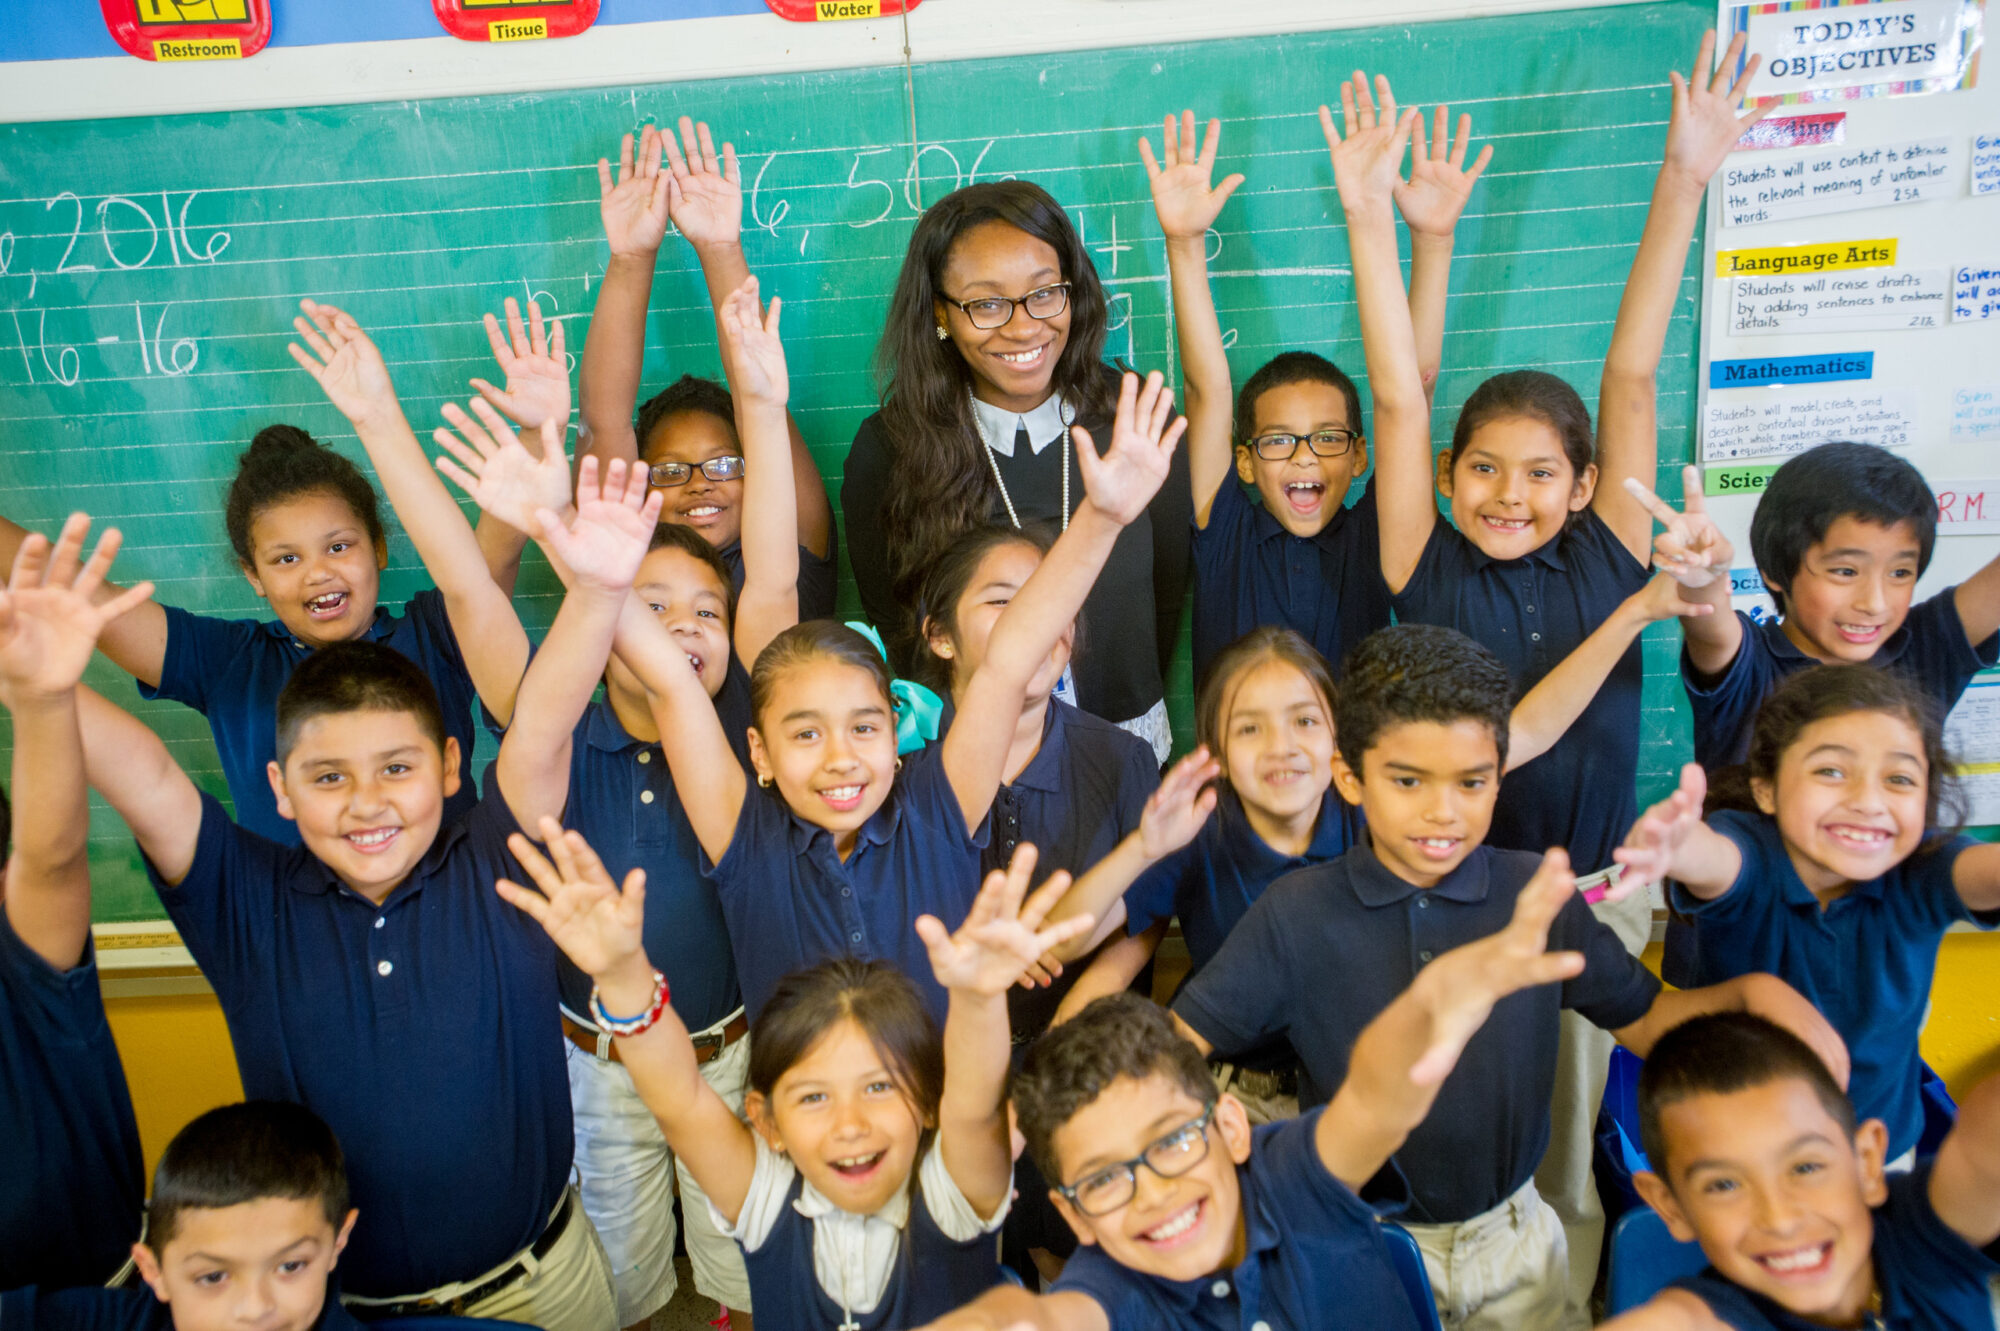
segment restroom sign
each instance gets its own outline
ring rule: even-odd
[[[271,28],[269,0],[99,0],[107,28],[121,49],[141,59],[162,62],[198,61],[246,58],[259,52],[269,40]]]

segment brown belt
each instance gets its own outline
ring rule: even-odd
[[[698,1066],[713,1060],[727,1047],[748,1033],[747,1015],[739,1014],[726,1025],[720,1033],[692,1036]],[[573,1044],[598,1057],[600,1033],[575,1021],[565,1013],[561,1017],[564,1034]],[[614,1042],[609,1046],[607,1061],[616,1063],[624,1061]]]

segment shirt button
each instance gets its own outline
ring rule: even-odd
[[[1526,612],[1531,614],[1536,612],[1536,607],[1533,605],[1526,606]]]
[[[393,971],[394,967],[391,961],[385,959],[378,962],[376,968],[378,975],[385,977],[389,976]]]
[[[850,942],[857,944],[861,944],[863,935],[859,932],[854,932],[850,934]]]
[[[1421,962],[1428,963],[1433,959],[1433,952],[1429,950],[1421,950],[1418,955]]]
[[[1418,909],[1427,909],[1430,901],[1428,897],[1424,896],[1419,896],[1417,903]]]
[[[650,765],[651,757],[650,751],[641,751],[637,756],[636,761],[641,765]]]
[[[386,923],[386,916],[378,916],[374,922],[373,927],[377,929],[385,928]]]
[[[848,898],[852,896],[852,892],[850,887],[842,886],[840,895],[844,898]]]
[[[1530,634],[1531,641],[1539,642],[1541,639],[1541,635],[1537,632]]]
[[[1225,1280],[1217,1280],[1211,1287],[1211,1294],[1218,1299],[1227,1297],[1230,1292],[1230,1284]]]
[[[640,798],[642,803],[649,804],[653,802],[655,797],[653,791],[649,789],[641,792]]]

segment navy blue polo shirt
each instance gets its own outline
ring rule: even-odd
[[[827,556],[819,556],[802,544],[798,549],[799,565],[797,586],[799,617],[801,621],[834,618],[837,592],[837,534],[830,525]],[[740,539],[720,548],[717,552],[730,573],[733,590],[740,592],[745,579]]]
[[[561,1194],[572,1164],[572,1125],[553,945],[535,921],[502,901],[493,888],[498,877],[526,881],[504,842],[519,827],[497,787],[468,814],[448,825],[380,908],[344,886],[307,849],[279,846],[232,824],[219,801],[205,794],[194,862],[179,887],[167,887],[147,865],[167,912],[217,995],[227,1020],[246,1096],[303,1103],[330,1124],[346,1154],[353,1202],[365,1215],[340,1263],[347,1290],[377,1298],[416,1294],[487,1271],[536,1240]]]
[[[1493,652],[1513,677],[1517,700],[1554,669],[1651,577],[1594,510],[1585,509],[1554,539],[1522,559],[1495,562],[1448,522],[1438,520],[1410,583],[1392,600],[1399,621],[1440,625],[1461,631]],[[1549,751],[1505,775],[1488,838],[1490,845],[1540,853],[1555,845],[1566,846],[1579,875],[1610,866],[1613,852],[1637,817],[1635,785],[1640,733],[1643,656],[1637,641],[1628,648],[1584,711]]]
[[[989,817],[970,835],[935,745],[904,757],[887,800],[860,829],[856,846],[845,864],[838,858],[832,833],[793,814],[775,789],[749,785],[729,848],[710,872],[717,888],[734,951],[744,1002],[752,1025],[780,979],[791,972],[840,955],[880,959],[911,978],[941,1027],[946,1014],[946,991],[937,982],[913,920],[928,912],[954,930],[964,920],[981,884],[980,855],[988,840]]]
[[[1684,647],[1680,665],[1693,717],[1694,758],[1707,771],[1746,761],[1758,708],[1784,678],[1820,663],[1802,652],[1785,634],[1778,619],[1757,623],[1738,611],[1742,637],[1737,654],[1717,679],[1703,686]],[[1934,704],[1941,719],[1955,704],[1974,674],[2000,660],[2000,633],[1975,646],[1969,642],[1956,607],[1955,586],[1911,607],[1904,623],[1869,661],[1895,671]]]
[[[298,665],[313,652],[278,620],[229,620],[199,615],[165,605],[168,630],[159,686],[138,685],[142,698],[161,698],[187,705],[207,717],[240,825],[282,845],[300,845],[296,825],[279,815],[267,776],[267,764],[275,758],[275,710],[278,696]],[[475,741],[474,712],[476,693],[448,620],[442,594],[433,588],[412,596],[398,616],[379,606],[364,639],[385,644],[417,663],[436,689],[448,736],[458,739],[463,783],[444,809],[447,821],[465,814],[478,799],[469,767]]]
[[[1095,1246],[1079,1246],[1052,1289],[1083,1294],[1101,1306],[1113,1331],[1151,1331],[1159,1327],[1202,1328],[1208,1331],[1246,1331],[1261,1326],[1291,1331],[1362,1326],[1374,1331],[1414,1331],[1418,1324],[1392,1262],[1376,1212],[1327,1170],[1314,1141],[1320,1108],[1294,1119],[1255,1128],[1249,1160],[1237,1169],[1247,1253],[1236,1267],[1190,1281],[1173,1281],[1125,1268]]]
[[[1207,967],[1179,994],[1173,1010],[1224,1055],[1287,1034],[1313,1086],[1329,1096],[1345,1079],[1349,1054],[1363,1029],[1412,983],[1420,969],[1439,954],[1502,931],[1542,856],[1481,845],[1435,887],[1421,890],[1391,873],[1365,844],[1328,863],[1291,872],[1268,887]],[[1422,1223],[1463,1222],[1500,1204],[1532,1176],[1548,1144],[1561,1010],[1571,1009],[1612,1031],[1642,1019],[1660,992],[1660,984],[1576,895],[1570,897],[1550,928],[1549,951],[1580,951],[1587,968],[1571,980],[1515,993],[1500,1001],[1441,1088],[1433,1108],[1395,1156],[1412,1192],[1411,1218]]]
[[[1196,684],[1206,678],[1210,663],[1225,646],[1255,628],[1273,624],[1297,631],[1338,671],[1345,653],[1363,637],[1390,624],[1390,595],[1380,572],[1379,533],[1373,481],[1368,482],[1356,504],[1336,509],[1320,533],[1305,538],[1289,533],[1257,497],[1240,486],[1233,474],[1225,478],[1212,505],[1207,527],[1195,527],[1192,544],[1195,590],[1192,649]]]
[[[673,1009],[690,1031],[701,1032],[728,1018],[742,1003],[727,927],[714,883],[704,874],[700,847],[659,744],[634,739],[621,726],[608,700],[600,700],[587,709],[575,730],[565,825],[583,834],[617,882],[635,867],[646,870],[643,943],[649,960],[669,978]],[[747,769],[748,681],[733,658],[716,706],[737,756]],[[587,1021],[592,980],[558,952],[562,1002],[573,1016]]]
[[[0,1144],[0,1289],[32,1284],[55,1286],[101,1284],[119,1270],[139,1232],[145,1193],[140,1142],[122,1066],[107,1023],[93,951],[67,972],[57,970],[19,938],[0,907]]]
[[[1879,1118],[1889,1126],[1892,1159],[1917,1145],[1923,1122],[1919,1044],[1941,940],[1950,925],[1968,920],[1988,929],[2000,927],[2000,911],[1971,913],[1952,884],[1953,865],[1971,838],[1954,837],[1931,853],[1918,853],[1879,878],[1859,884],[1823,909],[1790,860],[1775,820],[1759,813],[1728,811],[1711,816],[1708,825],[1737,845],[1744,863],[1734,885],[1721,896],[1705,902],[1674,882],[1668,885],[1673,908],[1693,918],[1697,954],[1692,985],[1705,986],[1751,973],[1770,973],[1785,981],[1821,1011],[1847,1044],[1852,1066],[1848,1091],[1860,1119]]]
[[[170,1305],[159,1300],[150,1289],[59,1288],[48,1285],[0,1293],[0,1326],[10,1331],[175,1331]],[[313,1331],[363,1331],[363,1326],[341,1304],[330,1285],[320,1315],[313,1325]],[[425,1326],[440,1331],[451,1331],[451,1322],[463,1327],[500,1327],[506,1324],[474,1319],[425,1320]]]
[[[1929,1194],[1931,1164],[1925,1161],[1909,1174],[1889,1176],[1886,1204],[1874,1209],[1872,1251],[1876,1285],[1882,1299],[1880,1327],[1885,1331],[1962,1331],[1994,1325],[1990,1282],[2000,1277],[2000,1243],[1981,1250],[1948,1227],[1935,1213]],[[1718,1319],[1737,1331],[1818,1331],[1825,1324],[1804,1319],[1731,1282],[1712,1267],[1697,1276],[1678,1279],[1672,1285],[1700,1297]]]

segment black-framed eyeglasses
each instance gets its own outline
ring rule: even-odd
[[[689,484],[697,467],[676,460],[655,464],[650,467],[650,477],[653,487],[672,488]],[[745,458],[734,455],[724,455],[708,459],[697,466],[707,479],[718,482],[739,478],[745,473]]]
[[[1150,1144],[1140,1156],[1100,1168],[1071,1185],[1057,1187],[1056,1191],[1089,1217],[1103,1216],[1129,1203],[1136,1193],[1136,1170],[1142,1165],[1163,1179],[1183,1175],[1205,1159],[1209,1149],[1207,1131],[1216,1108],[1212,1101],[1197,1118]]]
[[[1362,436],[1359,432],[1347,429],[1327,429],[1303,436],[1286,433],[1273,433],[1255,437],[1249,443],[1259,458],[1270,461],[1287,461],[1295,455],[1300,444],[1305,444],[1315,456],[1328,458],[1346,455]]]
[[[1031,318],[1048,321],[1061,313],[1068,305],[1070,282],[1064,281],[1038,288],[1019,298],[987,297],[968,300],[956,300],[946,296],[945,302],[959,307],[976,329],[984,330],[999,328],[1010,322],[1017,306],[1024,307]]]

